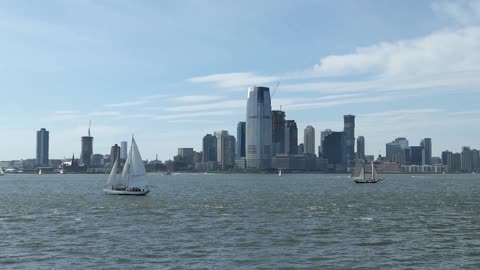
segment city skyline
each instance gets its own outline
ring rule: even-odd
[[[382,3],[370,1],[333,3],[270,1],[259,3],[227,3],[219,2],[214,9],[193,2],[169,3],[135,2],[54,2],[23,5],[20,0],[10,4],[0,3],[0,14],[5,15],[0,23],[7,42],[0,45],[2,60],[2,96],[16,102],[5,102],[0,111],[3,129],[0,139],[11,142],[0,150],[0,160],[35,158],[35,131],[45,127],[49,132],[49,159],[81,155],[80,137],[87,136],[88,122],[92,120],[93,153],[107,154],[112,145],[127,140],[134,132],[144,158],[152,161],[158,153],[161,160],[171,159],[179,147],[192,147],[200,151],[203,136],[220,129],[235,135],[237,122],[244,121],[247,87],[254,85],[270,87],[272,96],[272,109],[285,111],[287,120],[295,120],[299,131],[309,125],[314,126],[316,146],[320,143],[320,131],[327,129],[339,131],[344,127],[339,117],[349,114],[356,115],[356,134],[365,136],[365,154],[385,155],[385,144],[399,136],[417,144],[424,138],[433,138],[432,156],[440,156],[445,149],[460,153],[462,147],[480,148],[477,136],[480,128],[471,124],[480,121],[480,113],[474,101],[480,98],[478,74],[480,35],[478,2],[410,1],[399,3]],[[299,143],[303,143],[303,134],[299,132]],[[48,6],[39,10],[36,5]],[[250,42],[254,38],[264,42]]]

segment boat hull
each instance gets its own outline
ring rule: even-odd
[[[104,189],[104,193],[108,195],[123,195],[140,196],[144,196],[150,192],[149,188],[143,191],[128,191],[118,190]]]
[[[355,183],[359,184],[370,183],[377,183],[381,181],[380,179],[375,181],[373,180],[355,180]]]

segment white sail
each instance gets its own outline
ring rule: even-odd
[[[377,181],[379,178],[375,167],[372,162],[372,179],[373,181]]]
[[[108,179],[105,186],[106,188],[110,188],[112,189],[116,187],[119,187],[120,185],[119,181],[121,177],[117,174],[118,166],[118,160],[117,158],[113,166]]]
[[[362,162],[358,161],[357,161],[355,165],[354,171],[351,177],[355,180],[363,180],[365,179],[364,174],[364,166]]]
[[[0,175],[4,175],[4,172],[2,168],[0,166]]]
[[[132,142],[130,150],[124,168],[122,172],[122,181],[125,181],[127,186],[130,188],[141,188],[147,186],[146,177],[145,167],[139,151],[135,141],[132,137]]]

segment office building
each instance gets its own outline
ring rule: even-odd
[[[90,127],[89,126],[88,132],[88,136],[85,136],[81,137],[81,147],[80,164],[81,166],[90,167],[92,164],[91,160],[93,153],[93,138],[91,135],[90,131]]]
[[[344,160],[343,154],[344,154],[344,147],[343,143],[344,139],[344,132],[331,132],[330,130],[329,134],[324,137],[322,149],[322,157],[326,158],[329,164],[337,165],[338,164],[342,164]]]
[[[194,152],[193,148],[177,148],[178,156],[182,157],[182,159],[186,164],[190,164],[193,163]]]
[[[410,164],[413,165],[423,165],[423,147],[419,146],[411,146],[410,149]]]
[[[210,134],[208,134],[204,136],[202,146],[202,161],[205,162],[216,162],[217,160],[217,142],[216,137]]]
[[[115,164],[116,159],[120,158],[120,146],[117,144],[116,144],[111,147],[111,149],[109,159],[110,165],[113,166],[114,162]]]
[[[357,136],[357,153],[356,155],[357,159],[364,160],[365,158],[365,138],[363,136],[359,136],[358,138]]]
[[[472,172],[473,170],[473,165],[472,161],[473,159],[472,154],[472,150],[471,152],[470,147],[462,147],[461,158],[461,170],[464,172]]]
[[[294,120],[286,120],[285,125],[285,153],[288,154],[297,154],[298,150],[298,131],[296,123]]]
[[[236,152],[236,159],[246,158],[244,157],[246,156],[245,149],[245,142],[246,122],[239,122],[237,125],[237,133]]]
[[[333,132],[329,129],[325,129],[327,130],[322,131],[320,135],[320,152],[323,153],[324,145],[324,141],[325,137],[331,134]]]
[[[433,165],[432,162],[432,145],[431,138],[426,138],[421,141],[420,146],[422,146],[423,150],[422,161],[422,165]]]
[[[270,95],[269,88],[265,87],[257,87],[256,86],[248,88],[248,97],[246,114],[246,160],[247,168],[254,168],[263,169],[271,167],[272,147],[272,116]]]
[[[228,134],[228,131],[223,130],[221,131],[215,131],[216,143],[217,157],[217,161],[219,166],[224,169],[233,167],[235,163],[235,137]]]
[[[279,110],[276,110],[272,111],[272,156],[285,153],[285,112]]]
[[[298,155],[302,155],[305,154],[305,148],[304,143],[300,143],[297,147],[297,153]]]
[[[304,139],[305,153],[311,154],[314,155],[315,153],[315,130],[312,126],[308,125],[304,130]]]
[[[128,143],[126,141],[122,141],[121,144],[120,154],[120,158],[121,160],[125,160],[127,159],[128,147]]]
[[[48,166],[49,162],[49,132],[45,128],[41,128],[41,130],[37,131],[36,146],[36,158],[35,165],[38,166]]]
[[[344,145],[345,149],[344,164],[346,165],[350,165],[355,159],[355,116],[353,115],[344,115]]]

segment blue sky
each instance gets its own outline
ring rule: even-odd
[[[134,133],[144,159],[153,159],[157,153],[162,160],[171,158],[179,147],[193,147],[200,152],[202,136],[217,130],[227,130],[236,136],[236,123],[244,120],[248,85],[279,86],[272,100],[274,109],[284,108],[288,119],[296,119],[299,129],[299,142],[303,141],[303,130],[306,125],[314,125],[317,133],[317,145],[321,129],[342,130],[344,114],[357,114],[356,134],[365,136],[367,153],[376,155],[385,151],[385,144],[399,136],[407,137],[412,145],[418,145],[422,138],[431,136],[434,156],[446,149],[458,151],[464,144],[479,149],[480,119],[480,1],[166,1],[0,1],[0,93],[3,99],[0,108],[1,134],[0,160],[27,158],[35,156],[35,131],[43,127],[50,131],[50,158],[61,158],[80,153],[80,136],[85,135],[91,119],[95,153],[108,153],[111,145],[127,139]]]

